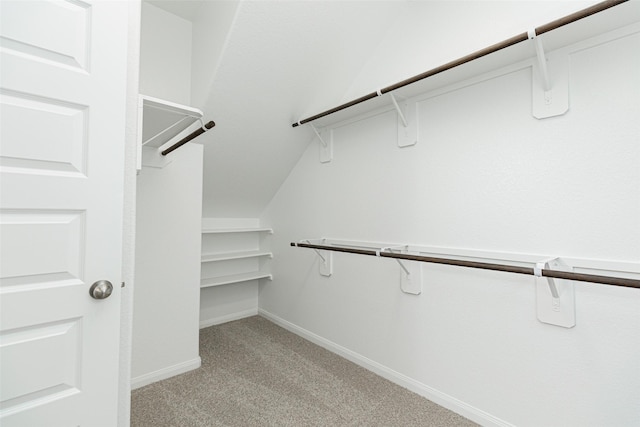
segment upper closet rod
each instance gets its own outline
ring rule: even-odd
[[[527,267],[462,260],[391,252],[386,252],[382,250],[373,250],[302,243],[291,243],[291,246],[298,247],[349,253],[372,256],[377,256],[404,260],[425,262],[489,270],[531,275],[535,275],[535,270],[531,267]],[[543,269],[541,273],[543,277],[571,280],[608,285],[635,288],[640,289],[640,280],[616,277]]]
[[[291,124],[293,128],[329,115],[353,106],[411,84],[464,64],[529,39],[528,31],[488,47],[438,67],[366,95],[323,112]],[[535,35],[537,36],[607,9],[626,2],[629,0],[607,0],[549,23],[536,28]]]
[[[173,145],[167,148],[160,153],[165,156],[178,148],[192,140],[208,130],[215,126],[215,121],[210,121],[202,127],[196,130],[179,141]]]

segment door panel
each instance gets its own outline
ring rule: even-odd
[[[3,226],[0,240],[3,250],[3,255],[0,265],[3,281],[3,287],[14,286],[48,286],[55,285],[61,281],[75,280],[75,283],[82,283],[83,255],[83,247],[82,243],[85,239],[84,212],[62,211],[23,210],[21,211],[0,211],[0,222]]]
[[[3,126],[0,132],[0,137],[3,142],[3,154],[2,161],[4,166],[47,174],[65,173],[86,175],[87,136],[86,136],[88,117],[86,106],[56,102],[50,99],[33,97],[20,93],[0,92],[0,113],[3,118]]]
[[[76,349],[80,348],[82,324],[80,319],[71,319],[62,321],[31,326],[26,328],[15,329],[10,332],[3,334],[3,361],[10,366],[19,366],[27,363],[31,368],[31,375],[25,376],[18,370],[8,370],[5,374],[3,380],[14,386],[9,389],[1,388],[0,395],[3,402],[7,402],[8,406],[15,406],[18,401],[27,397],[31,400],[36,399],[43,399],[62,394],[72,394],[79,393],[80,379],[80,367],[79,355]],[[48,369],[54,365],[57,369]]]
[[[3,45],[21,54],[42,60],[55,62],[87,71],[91,39],[91,21],[92,9],[90,4],[78,1],[18,1],[12,0],[3,5],[3,12],[1,20]]]

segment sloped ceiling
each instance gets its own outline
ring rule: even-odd
[[[205,147],[204,197],[203,214],[207,217],[258,217],[267,205],[313,138],[313,132],[307,128],[292,128],[291,123],[307,115],[333,106],[345,93],[404,5],[402,1],[245,1],[239,3],[232,16],[227,9],[227,22],[218,25],[228,25],[229,29],[223,46],[214,46],[221,40],[212,40],[211,58],[195,47],[202,39],[194,40],[193,68],[213,75],[209,83],[201,78],[193,79],[193,91],[203,90],[206,95],[196,106],[205,111],[205,118],[216,120],[216,128],[201,137]],[[194,21],[194,34],[201,33],[205,20]],[[191,99],[197,101],[199,94],[194,94]],[[214,60],[217,49],[219,58]]]
[[[565,2],[515,1],[486,1],[322,0],[277,1],[273,0],[231,1],[147,0],[174,13],[182,7],[181,15],[193,21],[192,79],[192,105],[202,109],[207,120],[215,119],[217,126],[199,138],[205,145],[203,212],[204,217],[259,217],[313,138],[314,132],[307,126],[291,128],[291,123],[474,51],[597,2],[593,0]]]
[[[144,0],[147,2],[168,12],[193,22],[198,16],[200,10],[204,2],[203,0]]]

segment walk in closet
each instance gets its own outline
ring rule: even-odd
[[[252,425],[289,416],[293,406],[298,421],[321,406],[329,424],[356,425],[373,419],[390,426],[397,419],[425,421],[415,404],[391,405],[391,394],[366,380],[377,375],[413,393],[408,398],[426,399],[475,423],[488,426],[640,426],[640,0],[515,1],[365,0],[361,1],[57,0],[35,2],[2,0],[0,4],[1,234],[0,425],[129,425],[131,397],[147,403],[135,420],[160,425],[197,420],[211,426],[221,413],[239,415],[229,425]],[[154,408],[167,410],[162,422],[145,418]],[[346,373],[350,361],[365,379]],[[341,357],[341,363],[311,343]]]
[[[640,10],[637,1],[604,3],[466,2],[372,2],[365,13],[357,4],[258,2],[219,5],[216,29],[204,24],[216,8],[209,3],[188,20],[148,2],[145,7],[192,38],[172,45],[177,54],[191,52],[190,87],[168,99],[203,111],[193,127],[213,119],[217,125],[175,152],[175,160],[163,168],[140,174],[166,174],[172,167],[190,181],[202,168],[201,185],[154,181],[159,191],[183,198],[202,196],[201,206],[164,195],[166,207],[147,210],[149,225],[138,216],[139,235],[162,252],[161,236],[189,233],[188,259],[189,281],[172,279],[171,291],[149,311],[162,318],[181,319],[154,332],[169,346],[169,333],[179,333],[182,339],[200,329],[257,314],[474,421],[486,425],[587,425],[591,422],[630,425],[637,419],[632,401],[639,384],[630,373],[640,347],[633,325],[638,321],[639,254],[638,149]],[[143,375],[162,377],[196,368],[198,354],[194,352]],[[191,308],[187,317],[170,310],[188,294]],[[290,17],[279,31],[259,30],[271,19]],[[191,146],[204,151],[177,163],[180,151]],[[314,22],[328,24],[308,45]],[[530,401],[543,401],[547,411],[531,411]],[[166,258],[153,268],[166,269],[178,260]],[[177,70],[154,68],[154,75],[188,72]],[[177,332],[188,316],[190,333]],[[209,48],[219,56],[217,61],[205,54]],[[491,382],[491,393],[477,391]],[[153,193],[139,188],[139,198]],[[158,40],[147,40],[151,52]],[[142,234],[153,223],[157,231]],[[167,88],[160,84],[154,98]]]

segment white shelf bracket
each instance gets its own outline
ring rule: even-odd
[[[535,34],[535,29],[528,32],[529,39],[532,40],[535,48],[537,60],[537,65],[532,67],[533,80],[532,85],[532,94],[533,104],[532,106],[533,116],[538,119],[548,118],[565,114],[568,110],[569,106],[568,93],[568,54],[557,52],[546,56],[541,38]],[[553,66],[549,65],[552,62]]]
[[[314,132],[320,142],[319,150],[319,158],[321,163],[327,163],[332,161],[333,155],[333,129],[328,130],[328,141],[322,136],[326,132],[323,130],[318,130],[313,124],[309,123],[310,126]]]
[[[163,149],[170,146],[180,135],[174,137],[165,142],[164,144],[157,148],[152,146],[150,147],[144,144],[149,143],[170,130],[174,127],[181,124],[185,119],[184,117],[182,120],[149,139],[143,143],[141,152],[142,154],[142,165],[144,166],[156,168],[163,168],[173,161],[173,156],[166,156],[162,154]],[[200,127],[203,133],[208,131],[211,129],[206,126],[202,118],[195,119],[200,123]]]
[[[408,123],[401,109],[396,100],[395,96],[391,92],[390,95],[393,104],[397,112],[398,116],[402,123],[405,128],[408,127]]]
[[[401,260],[395,259],[400,267],[401,268],[400,275],[400,285],[402,292],[414,295],[419,295],[422,291],[422,272],[421,263],[408,261],[406,264]],[[401,246],[399,247],[389,247],[381,248],[377,253],[377,257],[382,252],[386,251],[391,252],[398,250],[401,252],[407,252],[407,246]]]
[[[540,322],[567,328],[571,328],[575,326],[575,294],[573,281],[551,278],[543,276],[543,270],[572,271],[571,267],[562,262],[560,258],[554,257],[536,263],[534,269],[534,273],[536,284],[536,303],[537,317]]]
[[[320,259],[319,266],[319,274],[326,277],[330,277],[332,275],[333,257],[333,253],[330,251],[320,250],[313,248],[317,255]],[[307,239],[300,242],[312,244],[310,240]],[[323,245],[326,239],[322,239]]]
[[[547,61],[541,39],[535,35],[535,31],[533,31],[533,35],[530,31],[529,36],[533,41],[535,47],[538,64],[542,86],[545,92],[549,92],[551,88],[548,72]]]
[[[389,93],[392,102],[397,114],[398,119],[397,130],[398,140],[397,138],[397,143],[400,148],[416,145],[418,140],[417,129],[417,113],[416,115],[417,104],[413,103],[410,107],[406,101],[401,101],[399,104],[393,93]]]
[[[141,171],[143,166],[162,168],[173,161],[161,155],[160,148],[179,136],[195,122],[202,119],[203,113],[199,109],[144,95],[138,95],[138,125],[137,148],[137,170]]]
[[[546,269],[550,269],[550,263],[559,261],[559,258],[553,257],[536,263],[534,270],[534,277],[542,277],[542,270]],[[549,290],[552,296],[555,300],[559,299],[558,289],[556,285],[555,279],[551,278],[547,278],[547,282],[549,286]]]
[[[142,146],[141,152],[142,154],[142,160],[141,165],[147,167],[160,168],[164,168],[173,161],[173,156],[161,156],[161,148]]]
[[[317,129],[313,124],[310,124],[310,128],[311,127],[321,143],[324,147],[327,147],[327,143],[326,143]]]
[[[185,116],[173,124],[164,129],[157,133],[153,136],[143,141],[142,144],[143,146],[153,142],[154,141],[159,138],[163,135],[171,132],[175,128],[180,128],[184,129],[185,127],[181,124],[186,121],[193,121],[191,116]]]

